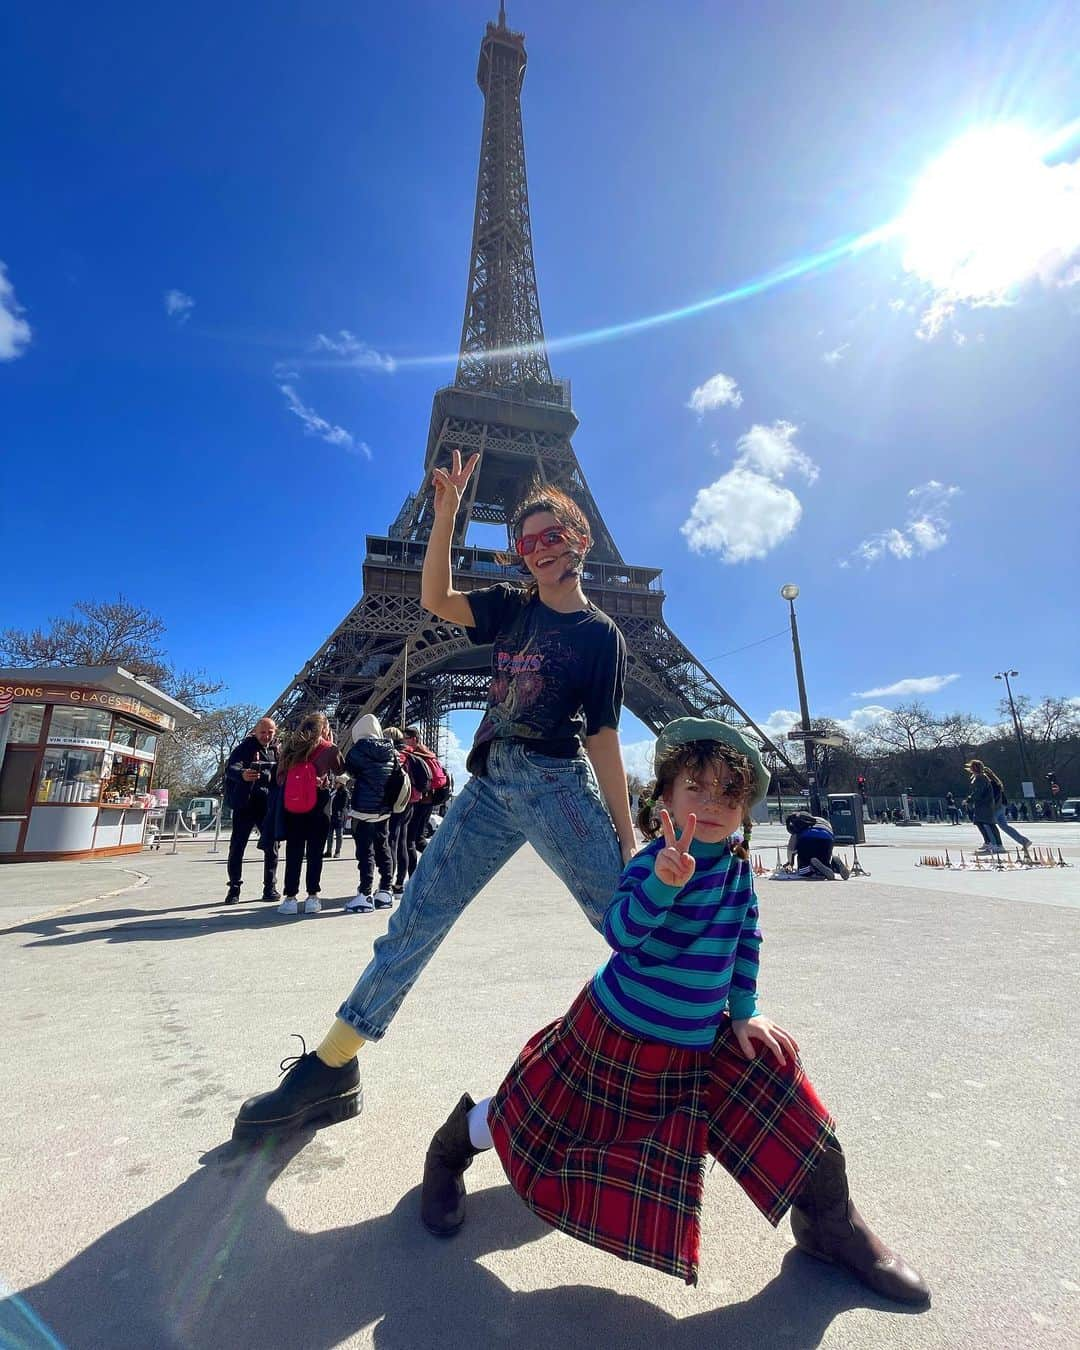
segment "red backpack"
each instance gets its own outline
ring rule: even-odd
[[[318,775],[313,760],[308,760],[293,765],[288,769],[284,789],[284,807],[287,812],[301,814],[310,812],[317,804]]]

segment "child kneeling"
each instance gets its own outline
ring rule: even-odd
[[[760,936],[751,867],[731,837],[768,790],[769,776],[753,743],[722,722],[681,717],[662,731],[655,748],[656,784],[639,820],[646,833],[657,834],[651,807],[660,807],[661,834],[627,864],[604,921],[604,935],[615,952],[561,1019],[534,1035],[494,1096],[477,1104],[466,1094],[428,1146],[422,1191],[422,1222],[439,1237],[453,1234],[465,1220],[464,1172],[477,1152],[494,1146],[512,1185],[537,1216],[584,1242],[697,1283],[705,1153],[714,1155],[774,1227],[789,1209],[796,1244],[805,1252],[843,1266],[877,1293],[910,1304],[926,1304],[930,1291],[920,1275],[876,1237],[849,1198],[844,1161],[831,1118],[807,1078],[792,1036],[755,1010]]]

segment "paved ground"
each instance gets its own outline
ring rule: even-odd
[[[118,863],[0,868],[0,977],[5,1013],[4,1095],[0,1100],[0,1277],[19,1295],[0,1303],[0,1345],[165,1348],[376,1346],[381,1350],[445,1347],[774,1347],[1072,1347],[1080,1319],[1080,1223],[1076,997],[1080,869],[1037,873],[933,873],[913,861],[975,831],[920,829],[875,828],[860,855],[873,877],[844,884],[763,882],[763,1008],[797,1035],[816,1085],[837,1115],[860,1208],[927,1274],[936,1294],[930,1312],[898,1313],[841,1274],[793,1253],[786,1224],[771,1231],[719,1168],[708,1179],[701,1285],[692,1290],[550,1232],[515,1199],[491,1155],[470,1170],[471,1219],[455,1241],[431,1240],[417,1223],[417,1184],[427,1139],[463,1090],[490,1091],[528,1033],[563,1010],[604,954],[602,944],[535,856],[522,852],[467,912],[401,1010],[386,1041],[364,1050],[365,1114],[275,1150],[236,1151],[227,1141],[240,1099],[273,1083],[293,1030],[317,1040],[386,923],[386,914],[350,917],[333,904],[318,918],[279,920],[269,905],[223,909],[224,863],[199,844]],[[1037,825],[1029,833],[1080,864],[1080,829]],[[352,866],[330,863],[326,895],[351,893]],[[770,863],[776,832],[759,831],[754,843]]]

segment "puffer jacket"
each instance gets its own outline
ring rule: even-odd
[[[398,760],[395,748],[391,740],[382,736],[381,725],[373,715],[366,715],[359,719],[353,728],[354,743],[346,757],[346,767],[354,778],[351,805],[352,812],[361,815],[374,816],[389,815],[389,809],[383,805],[387,782]]]

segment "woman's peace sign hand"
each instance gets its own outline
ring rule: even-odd
[[[681,888],[687,884],[694,874],[696,867],[696,861],[689,851],[697,823],[696,815],[692,813],[688,816],[685,828],[680,837],[676,838],[674,822],[666,809],[659,814],[666,845],[656,856],[655,871],[657,878],[665,885]]]
[[[434,511],[437,518],[455,520],[464,490],[480,457],[478,452],[473,453],[463,467],[459,450],[453,449],[451,468],[434,468],[432,474],[435,491]]]

